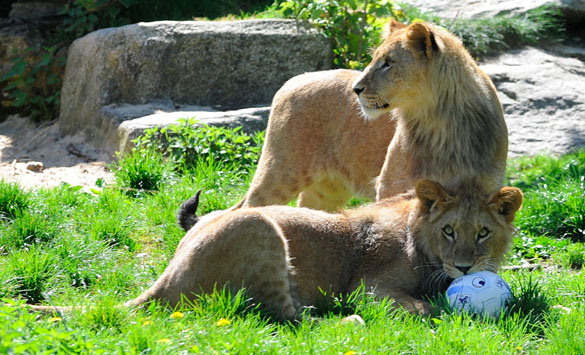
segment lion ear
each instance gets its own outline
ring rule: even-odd
[[[417,53],[421,53],[427,57],[427,58],[431,58],[434,52],[439,50],[438,46],[436,42],[435,36],[428,25],[421,23],[414,23],[408,26],[407,39],[407,43],[410,49]]]
[[[387,27],[386,33],[385,34],[386,36],[385,37],[389,34],[397,30],[402,29],[407,27],[408,26],[400,22],[393,18],[391,18]]]
[[[438,182],[423,179],[418,181],[415,188],[416,193],[417,197],[427,211],[433,213],[437,208],[441,206],[452,198]]]
[[[520,209],[523,201],[523,194],[521,190],[517,188],[513,187],[504,187],[499,190],[491,200],[491,204],[496,208],[499,214],[503,215],[507,223],[512,223],[515,217],[515,213]]]

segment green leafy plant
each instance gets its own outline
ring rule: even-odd
[[[558,158],[539,156],[514,159],[510,161],[508,169],[508,183],[523,189],[525,196],[523,206],[518,214],[515,224],[528,236],[538,236],[542,235],[562,239],[568,238],[574,241],[585,241],[585,150],[582,149]]]
[[[99,28],[118,26],[129,22],[130,20],[121,15],[122,10],[126,9],[137,1],[133,0],[71,0],[64,5],[59,14],[66,16],[61,30],[75,38],[80,37]]]
[[[553,238],[541,235],[537,236],[530,235],[522,231],[514,238],[511,258],[518,261],[525,260],[536,262],[548,259],[567,246],[571,242],[567,239],[561,239]]]
[[[347,1],[327,0],[310,0],[294,1],[290,0],[275,4],[264,13],[265,17],[274,16],[310,21],[320,28],[331,41],[334,54],[334,66],[341,68],[361,69],[371,61],[371,51],[381,43],[383,30],[388,21],[392,17],[404,23],[423,21],[433,23],[446,28],[461,38],[467,48],[474,57],[494,54],[504,49],[529,44],[536,44],[545,40],[562,39],[564,34],[563,18],[558,7],[547,5],[529,11],[523,15],[503,15],[494,17],[443,19],[433,14],[423,12],[413,6],[388,0],[351,0]]]
[[[185,171],[192,170],[200,161],[204,161],[235,169],[243,173],[249,172],[255,165],[259,157],[264,136],[264,131],[251,136],[241,132],[241,127],[230,129],[199,124],[195,118],[189,119],[180,119],[178,123],[161,128],[157,127],[146,130],[141,137],[133,141],[138,151],[157,149],[180,170]]]
[[[23,300],[0,299],[0,323],[7,325],[0,328],[0,353],[5,354],[54,354],[58,353],[69,354],[74,354],[91,353],[94,346],[88,337],[77,334],[77,332],[53,326],[56,321],[62,318],[53,318],[54,322],[39,322],[37,314],[26,311]]]
[[[570,240],[531,234],[521,229],[517,252],[535,255],[557,265],[574,260],[573,269],[517,270],[503,271],[517,299],[509,304],[510,313],[496,321],[477,320],[465,314],[450,313],[439,297],[433,302],[443,311],[434,317],[414,315],[392,307],[392,300],[375,298],[362,290],[342,295],[330,293],[331,301],[315,311],[321,317],[317,323],[308,317],[293,323],[279,323],[264,314],[256,301],[243,291],[234,292],[220,287],[210,295],[203,295],[178,310],[171,310],[155,302],[143,308],[132,310],[114,307],[137,296],[157,279],[169,263],[184,232],[177,227],[174,216],[181,201],[202,188],[201,213],[229,207],[247,191],[247,176],[232,174],[231,167],[200,159],[189,175],[176,174],[157,191],[134,198],[120,189],[106,187],[91,194],[70,188],[40,189],[28,194],[23,212],[48,213],[61,232],[50,241],[0,252],[0,307],[0,353],[28,354],[81,353],[217,353],[330,354],[374,354],[392,351],[398,353],[468,353],[475,354],[562,353],[585,354],[585,307],[581,299],[585,289],[585,277],[578,267],[579,255],[583,255],[581,244]],[[527,161],[519,176],[534,176],[537,181],[524,189],[536,193],[550,177],[538,178],[535,171],[558,171],[559,181],[579,181],[568,175],[563,162],[552,170],[535,160]],[[98,216],[107,223],[122,225],[120,236],[127,235],[137,244],[133,252],[122,243],[111,243],[90,231]],[[36,313],[22,306],[24,302],[71,306],[80,305],[91,306],[83,312],[74,311],[63,316]],[[340,317],[357,312],[365,321],[365,326],[340,322]],[[575,154],[552,159],[562,162],[575,160],[575,166],[584,166]],[[11,219],[0,220],[0,233],[10,227]],[[56,206],[64,206],[63,211],[56,213]],[[527,194],[526,203],[530,205],[532,197]],[[108,229],[100,225],[95,231]]]
[[[367,290],[364,282],[362,281],[359,287],[351,292],[343,294],[336,294],[330,291],[320,290],[322,297],[320,302],[316,305],[307,309],[314,316],[321,317],[325,315],[345,317],[343,316],[359,315],[365,322],[369,322],[395,316],[401,311],[395,307],[394,300],[386,298],[382,299],[376,298],[373,290]]]
[[[2,106],[16,108],[31,116],[32,120],[50,120],[58,117],[60,105],[60,93],[66,57],[65,49],[71,41],[99,28],[117,26],[122,24],[129,23],[129,19],[120,15],[121,10],[126,8],[134,1],[130,0],[70,0],[64,4],[60,13],[64,18],[63,23],[55,32],[50,35],[46,45],[40,45],[29,48],[23,53],[14,57],[12,61],[12,68],[0,78],[1,87],[6,99],[2,102]]]
[[[119,300],[110,297],[102,300],[96,305],[88,308],[84,314],[83,319],[83,324],[96,333],[105,331],[113,333],[120,333],[124,328],[128,322],[129,311],[128,309],[120,308],[118,305]]]
[[[49,46],[27,48],[26,53],[14,57],[12,61],[12,69],[5,73],[0,79],[0,83],[6,83],[2,90],[6,93],[7,101],[3,102],[3,106],[10,106],[23,109],[33,120],[50,119],[57,117],[59,110],[59,101],[61,82],[61,77],[65,64],[65,57],[59,52],[60,46]]]
[[[89,196],[89,194],[83,191],[83,186],[74,186],[69,184],[63,181],[58,187],[49,190],[48,193],[54,197],[54,199],[59,200],[61,210],[64,206],[71,207],[75,207],[81,205]]]
[[[363,68],[371,59],[371,49],[376,47],[381,42],[381,30],[383,25],[380,20],[385,17],[396,17],[401,15],[399,8],[395,7],[392,1],[384,0],[369,0],[361,1],[351,0],[347,1],[327,0],[318,1],[310,0],[293,1],[289,0],[279,3],[277,11],[284,17],[310,21],[318,26],[331,41],[334,55],[333,63],[335,67],[358,69]]]
[[[510,161],[507,168],[507,184],[511,184],[524,190],[525,191],[538,189],[544,184],[548,184],[563,180],[581,180],[581,176],[585,176],[585,149],[580,149],[576,151],[557,158],[549,156],[541,155],[515,158]]]
[[[213,314],[217,319],[222,318],[231,319],[252,312],[259,312],[261,305],[255,302],[248,294],[245,288],[241,288],[236,291],[232,291],[227,285],[219,288],[214,288],[214,291],[209,294],[198,295],[194,301],[183,298],[182,302],[186,309],[192,310],[196,314],[202,316],[209,313]]]
[[[100,268],[103,260],[108,258],[113,252],[106,242],[99,240],[93,240],[90,238],[70,238],[64,236],[56,240],[53,246],[55,255],[62,261],[61,268],[63,274],[68,277],[67,284],[73,287],[80,288],[88,288],[96,283],[99,278]]]

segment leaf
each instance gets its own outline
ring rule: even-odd
[[[24,74],[27,64],[27,62],[21,56],[21,60],[17,62],[15,62],[12,68],[2,76],[1,80],[4,81],[13,78],[22,76]]]

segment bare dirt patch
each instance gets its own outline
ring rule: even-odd
[[[6,181],[15,182],[26,188],[54,187],[64,183],[76,186],[82,186],[87,190],[95,187],[97,179],[103,179],[108,183],[114,182],[113,175],[106,166],[112,161],[112,157],[100,152],[84,142],[82,136],[72,136],[60,137],[57,121],[34,124],[29,119],[16,116],[9,116],[4,122],[0,123],[0,178]]]

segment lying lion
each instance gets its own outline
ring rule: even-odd
[[[298,319],[300,307],[314,305],[323,297],[320,288],[337,294],[351,292],[361,285],[362,279],[368,290],[373,289],[377,297],[390,297],[399,305],[411,312],[427,314],[432,311],[432,306],[421,298],[445,291],[449,280],[465,274],[483,270],[496,271],[512,240],[512,222],[524,196],[518,188],[505,187],[489,195],[479,185],[471,184],[449,191],[434,181],[422,180],[416,186],[416,195],[412,192],[357,209],[334,213],[282,206],[276,206],[242,209],[227,213],[211,222],[194,226],[181,241],[171,262],[156,282],[140,296],[125,305],[135,307],[155,299],[173,306],[180,302],[182,295],[189,297],[202,292],[212,292],[215,287],[227,284],[234,286],[244,285],[255,298],[281,319]],[[50,310],[59,308],[37,306],[36,309]],[[192,209],[183,209],[180,213],[195,213]]]
[[[417,23],[407,26],[391,20],[386,38],[363,73],[347,70],[337,70],[303,74],[288,81],[274,96],[263,149],[256,172],[245,197],[233,208],[285,204],[298,196],[298,206],[334,211],[344,206],[352,195],[380,200],[411,189],[418,179],[431,179],[447,187],[454,186],[463,180],[477,177],[486,190],[498,189],[503,184],[508,146],[508,135],[501,105],[492,82],[481,70],[465,49],[460,40],[445,30],[429,24]]]

